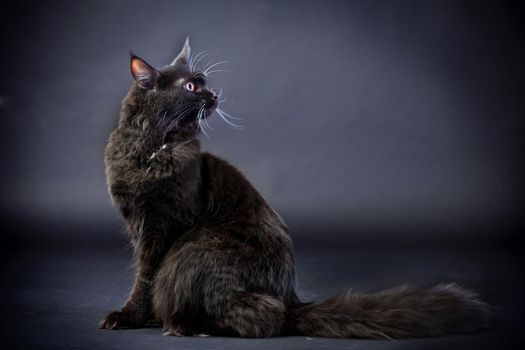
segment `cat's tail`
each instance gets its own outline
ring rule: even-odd
[[[441,336],[456,333],[462,333],[478,331],[489,327],[492,320],[492,314],[489,305],[479,300],[476,294],[460,287],[455,284],[442,284],[426,289],[416,289],[405,286],[386,290],[373,294],[349,294],[334,297],[322,302],[301,304],[289,308],[287,324],[290,334],[311,336],[348,338],[348,337],[384,339]]]

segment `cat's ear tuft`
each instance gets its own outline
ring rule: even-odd
[[[184,45],[182,49],[175,59],[174,59],[170,65],[180,65],[178,64],[186,65],[189,63],[190,59],[191,48],[189,42],[189,37],[187,37],[185,41]]]
[[[155,88],[157,86],[157,82],[160,75],[160,72],[151,66],[145,61],[139,57],[135,55],[131,50],[130,53],[131,60],[130,64],[131,72],[135,80],[140,87],[150,90]]]

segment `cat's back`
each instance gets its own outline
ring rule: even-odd
[[[262,197],[241,171],[229,162],[219,157],[204,151],[201,155],[201,175],[203,184],[208,188],[208,192],[217,199],[225,200],[228,202],[241,202],[244,206],[255,207],[266,204]]]
[[[258,235],[265,233],[288,241],[288,227],[277,212],[267,202],[244,175],[231,163],[210,153],[202,152],[201,157],[201,180],[207,194],[208,212],[212,212],[221,222],[232,222],[246,230],[255,229]]]

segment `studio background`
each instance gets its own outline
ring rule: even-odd
[[[30,268],[40,263],[32,252],[48,251],[57,267],[75,260],[76,252],[99,258],[105,269],[112,264],[101,252],[122,252],[128,239],[117,212],[112,206],[105,184],[103,150],[109,133],[116,125],[121,101],[132,82],[129,67],[129,49],[157,67],[169,64],[189,35],[193,53],[209,50],[202,63],[230,61],[219,68],[227,70],[213,75],[209,84],[224,91],[223,109],[242,120],[245,131],[237,131],[212,115],[209,138],[201,136],[203,148],[234,163],[287,221],[298,250],[320,247],[351,252],[353,248],[389,247],[434,248],[498,250],[513,280],[523,291],[523,279],[518,257],[508,249],[517,246],[522,229],[523,187],[522,177],[525,58],[522,8],[510,2],[454,1],[427,2],[419,1],[132,1],[4,1],[1,6],[0,156],[2,164],[0,202],[4,251],[15,261],[3,270],[4,293],[22,303],[19,291],[28,286],[19,281],[21,270],[29,276],[43,276]],[[4,322],[3,331],[15,343],[20,342],[22,331],[13,338],[13,327]],[[481,268],[477,282],[491,284],[490,274]],[[84,273],[98,275],[96,268],[88,264]],[[123,294],[131,285],[113,287]],[[115,309],[121,301],[117,298],[110,301]],[[71,260],[60,260],[65,251]],[[524,321],[520,308],[515,316]]]

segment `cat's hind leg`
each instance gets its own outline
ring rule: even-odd
[[[153,291],[153,303],[155,314],[162,322],[166,333],[176,335],[197,335],[201,333],[216,335],[225,335],[245,337],[269,337],[281,334],[285,323],[285,307],[282,298],[277,296],[282,284],[279,278],[282,274],[282,270],[272,269],[270,265],[270,259],[255,248],[240,242],[223,239],[216,234],[203,231],[199,238],[174,247],[167,254],[156,276]]]
[[[221,318],[216,320],[215,326],[218,332],[224,334],[229,334],[242,337],[256,338],[265,337],[277,336],[282,333],[285,321],[285,307],[281,300],[270,295],[254,293],[237,292],[226,306]]]

